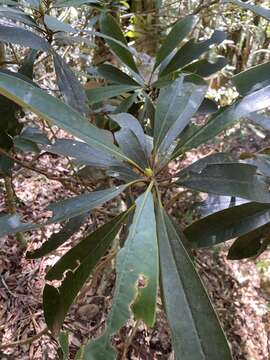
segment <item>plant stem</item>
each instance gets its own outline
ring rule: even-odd
[[[15,196],[12,184],[12,180],[11,177],[6,176],[4,179],[6,194],[6,203],[8,210],[9,213],[12,214],[16,214],[16,207]],[[27,244],[26,239],[25,239],[23,234],[21,233],[16,233],[16,235],[15,236],[17,241],[22,249],[25,249]]]

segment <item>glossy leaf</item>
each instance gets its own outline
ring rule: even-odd
[[[199,191],[222,195],[235,196],[254,201],[267,203],[270,202],[269,181],[267,177],[258,174],[256,166],[240,163],[225,163],[223,164],[209,164],[199,173],[192,171],[187,171],[175,182],[179,185],[194,189]]]
[[[84,114],[87,114],[89,110],[87,104],[88,100],[84,89],[70,68],[65,62],[58,54],[54,53],[53,55],[55,71],[56,73],[57,83],[61,92],[64,96],[66,103],[78,111]]]
[[[4,236],[14,234],[18,232],[23,232],[33,230],[38,228],[41,226],[34,224],[26,223],[22,223],[19,215],[17,214],[14,214],[10,215],[1,215],[0,218],[0,237]]]
[[[193,16],[187,16],[182,19],[178,20],[173,27],[170,32],[166,37],[156,56],[156,60],[154,68],[155,70],[181,42],[187,36],[194,26],[195,24],[195,17]]]
[[[189,64],[195,60],[208,50],[211,45],[216,44],[220,44],[226,38],[226,34],[221,31],[215,31],[211,37],[211,38],[196,43],[194,39],[189,40],[186,44],[181,47],[176,53],[165,68],[161,72],[160,76],[163,76],[177,70],[182,68]]]
[[[162,89],[156,106],[154,126],[154,148],[156,152],[158,148],[161,159],[162,158],[174,141],[185,128],[193,115],[195,114],[203,100],[207,88],[204,83],[195,84],[190,82],[185,82],[183,76],[178,79],[170,86],[168,88]]]
[[[238,260],[252,257],[256,257],[266,250],[268,245],[270,244],[270,239],[269,235],[270,225],[268,222],[268,224],[258,228],[249,233],[242,236],[235,240],[229,250],[228,255],[228,259],[233,260]]]
[[[74,6],[75,7],[79,7],[85,4],[93,5],[98,4],[100,4],[100,1],[98,0],[55,0],[53,4],[53,7],[59,8],[66,7]]]
[[[163,209],[160,206],[157,210],[157,226],[160,260],[161,283],[163,303],[171,331],[172,340],[176,360],[211,360],[222,359],[227,360],[232,359],[231,353],[224,334],[221,328],[217,317],[208,297],[200,278],[195,269],[192,261],[182,242],[184,236],[180,237],[170,219]],[[209,339],[211,339],[211,347],[209,344]]]
[[[0,17],[2,17],[6,18],[15,22],[20,22],[28,26],[35,28],[36,30],[40,30],[37,24],[34,20],[34,19],[22,11],[17,8],[0,6]],[[14,5],[18,6],[17,5],[16,2]]]
[[[77,30],[73,28],[70,24],[63,22],[56,18],[56,17],[45,14],[44,17],[44,23],[50,30],[55,31],[74,33],[78,32],[77,31]]]
[[[270,21],[270,9],[260,6],[244,2],[245,1],[235,0],[225,0],[225,2],[229,2],[234,4],[238,6],[243,9],[252,11],[255,14],[261,16],[267,20]]]
[[[116,160],[114,160],[112,156],[94,148],[90,146],[83,142],[70,139],[57,139],[53,144],[48,146],[44,147],[44,150],[56,154],[70,157],[75,159],[78,163],[90,166],[102,168],[107,168],[111,165],[115,164]]]
[[[243,96],[247,95],[248,93],[256,91],[266,86],[270,85],[270,80],[268,76],[270,69],[270,62],[265,62],[267,63],[260,64],[243,71],[236,75],[232,77],[232,80],[237,89],[238,92]]]
[[[129,85],[140,86],[135,80],[125,73],[119,69],[111,65],[107,64],[103,64],[97,67],[97,73],[103,77],[107,80],[111,81],[113,83]]]
[[[107,322],[107,326],[104,334],[96,340],[86,345],[83,358],[89,360],[112,360],[116,358],[116,353],[112,348],[110,342],[111,336],[123,326],[130,316],[130,306],[136,319],[142,319],[148,326],[152,326],[155,320],[155,313],[157,289],[158,277],[158,254],[156,234],[156,225],[153,198],[149,187],[148,190],[136,200],[136,208],[132,224],[130,228],[128,237],[117,256],[117,262],[116,267],[117,271],[117,275],[112,308]],[[143,282],[143,286],[138,285],[139,280]]]
[[[268,131],[270,131],[270,116],[265,115],[256,113],[251,113],[245,118],[249,121],[250,121],[255,124],[258,125],[264,129]]]
[[[99,87],[92,89],[85,90],[87,91],[86,92],[90,105],[92,105],[123,94],[127,92],[130,92],[138,89],[141,87],[138,85],[108,85],[110,86]]]
[[[188,239],[192,244],[193,247],[205,247],[212,246],[233,238],[244,235],[270,222],[270,205],[250,202],[222,210],[207,216],[193,223],[186,228],[184,232]]]
[[[80,138],[90,145],[115,157],[122,160],[123,159],[129,161],[119,148],[114,145],[108,137],[107,133],[97,128],[93,125],[84,117],[74,110],[59,100],[47,94],[43,91],[19,79],[16,79],[8,75],[0,73],[0,93],[23,107],[28,109],[48,121],[62,128],[78,138]]]
[[[12,27],[8,26],[0,25],[0,41],[15,44],[37,50],[41,50],[46,52],[50,52],[51,50],[50,44],[44,39],[43,38],[28,30],[17,27]]]
[[[72,235],[78,231],[86,219],[87,215],[83,214],[69,220],[62,228],[59,232],[55,233],[52,234],[48,240],[44,243],[43,243],[41,247],[31,252],[27,252],[26,257],[26,258],[30,259],[34,259],[42,257],[47,255],[58,248],[59,247],[67,241]]]
[[[269,106],[270,96],[270,86],[261,89],[244,97],[243,99],[236,102],[232,105],[228,107],[222,109],[215,114],[213,114],[209,121],[205,125],[197,127],[196,131],[193,132],[189,138],[185,140],[185,141],[175,154],[175,157],[211,139],[227,128],[234,125],[238,121],[242,118],[247,116],[255,111],[258,111],[266,108]]]
[[[44,314],[47,325],[53,334],[57,334],[60,330],[66,314],[76,297],[100,259],[106,252],[119,231],[128,212],[125,212],[116,217],[111,221],[100,227],[94,232],[89,235],[78,244],[66,253],[49,271],[46,276],[46,280],[61,279],[64,273],[67,272],[59,289],[47,284],[44,289],[43,296],[43,300]]]
[[[127,42],[118,24],[114,18],[108,13],[104,13],[101,17],[100,22],[101,32],[104,34],[113,38],[127,46]],[[115,42],[108,39],[106,41],[110,48],[116,56],[118,56],[120,60],[132,70],[136,73],[139,73],[131,52],[125,48],[119,45]]]
[[[101,205],[117,196],[123,192],[128,185],[121,185],[121,186],[109,188],[109,189],[94,191],[82,194],[69,199],[61,200],[57,202],[50,204],[47,209],[53,212],[53,216],[48,223],[59,222],[85,213]]]
[[[227,61],[226,58],[222,57],[218,57],[215,62],[209,62],[208,60],[204,59],[194,62],[183,69],[183,71],[188,72],[190,72],[202,77],[208,77],[216,73],[222,69],[227,65]]]
[[[197,115],[206,115],[211,114],[217,112],[218,108],[218,106],[216,102],[210,99],[206,98],[204,98],[204,99],[197,111]]]

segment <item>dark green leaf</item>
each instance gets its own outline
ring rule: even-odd
[[[48,223],[59,222],[85,213],[99,206],[112,199],[120,194],[125,190],[128,185],[121,185],[121,186],[109,188],[104,190],[94,191],[82,194],[69,199],[62,200],[55,203],[53,203],[48,206],[48,210],[53,211],[53,216]]]
[[[208,77],[214,74],[219,71],[227,65],[227,61],[226,58],[222,57],[218,57],[215,62],[209,62],[209,61],[205,59],[199,60],[184,68],[183,71],[188,72],[194,73],[202,77]]]
[[[186,250],[179,235],[168,216],[160,206],[157,210],[157,227],[159,246],[160,262],[161,282],[163,302],[171,331],[173,345],[175,353],[176,360],[215,360],[219,359],[226,360],[232,359],[231,353],[224,334],[221,328],[217,317],[208,297],[200,278],[195,269],[193,263]],[[211,338],[211,345],[208,343]]]
[[[101,14],[100,23],[101,31],[102,33],[115,39],[123,44],[127,46],[127,42],[118,24],[114,18],[108,13]],[[106,41],[110,48],[120,60],[132,70],[136,73],[139,73],[131,52],[125,48],[119,45],[115,42],[108,39]]]
[[[69,356],[69,333],[67,332],[60,332],[59,336],[58,337],[58,341],[62,351],[63,356],[63,360],[67,360]]]
[[[93,5],[98,4],[100,4],[100,1],[98,0],[55,0],[53,4],[53,7],[59,8],[64,7],[69,7],[73,6],[75,7],[79,7],[85,4]]]
[[[213,113],[214,113],[218,110],[218,106],[216,102],[207,98],[205,98],[201,104],[197,111],[197,115],[207,115]]]
[[[116,97],[127,92],[130,92],[140,88],[140,86],[138,85],[108,85],[110,86],[99,87],[92,89],[85,90],[90,104],[93,105],[93,104],[101,102],[111,98]]]
[[[248,93],[256,91],[266,86],[270,85],[270,80],[268,75],[270,71],[270,61],[250,68],[247,70],[243,71],[236,75],[232,77],[232,80],[237,89],[239,93],[243,96],[247,95]]]
[[[185,39],[185,38],[195,25],[195,17],[193,16],[187,16],[182,19],[178,20],[173,27],[170,32],[167,36],[164,42],[158,52],[156,58],[154,69],[156,69],[180,43],[181,41]]]
[[[222,210],[196,221],[186,228],[184,232],[188,239],[192,244],[193,247],[206,247],[215,245],[222,242],[248,233],[270,222],[270,205],[250,202]]]
[[[173,57],[168,64],[162,71],[160,75],[163,76],[172,72],[180,69],[184,67],[193,61],[197,59],[204,53],[208,50],[211,45],[216,44],[220,44],[226,38],[226,34],[221,31],[215,31],[209,39],[196,43],[194,39],[192,39],[182,46]]]
[[[42,257],[47,255],[51,252],[55,250],[63,244],[75,233],[79,230],[82,224],[83,224],[87,217],[87,215],[83,214],[69,220],[62,228],[58,233],[53,233],[48,240],[44,243],[43,243],[41,247],[31,252],[27,252],[26,257],[26,258],[30,259],[34,259]]]
[[[267,225],[260,227],[249,233],[242,236],[235,240],[235,241],[230,248],[228,254],[228,259],[233,260],[238,260],[246,258],[255,257],[259,256],[263,252],[266,250],[270,242],[269,232],[270,228],[269,222]]]
[[[28,26],[35,28],[35,29],[40,31],[40,30],[37,24],[34,20],[33,18],[26,14],[22,11],[18,9],[9,7],[0,6],[0,17],[4,17],[8,19],[12,20],[15,22],[20,22]]]
[[[184,81],[184,76],[178,79],[170,86],[168,88],[162,89],[158,100],[155,113],[154,142],[154,147],[159,153],[160,158],[164,160],[164,156],[173,142],[179,135],[187,125],[193,115],[195,114],[203,100],[207,87],[204,83],[196,84]]]
[[[139,84],[128,75],[117,68],[111,65],[107,64],[103,64],[97,67],[97,73],[106,79],[114,83],[121,84],[139,86],[141,85]]]
[[[49,43],[43,38],[28,30],[22,29],[22,28],[0,25],[0,41],[15,44],[37,50],[41,50],[45,52],[49,52],[51,51],[51,47]]]
[[[232,105],[228,107],[224,108],[220,110],[215,114],[213,114],[209,121],[205,125],[197,127],[197,130],[191,134],[190,139],[189,137],[174,156],[176,157],[181,153],[183,153],[213,138],[221,132],[230,126],[233,126],[235,122],[239,121],[241,118],[245,117],[251,113],[267,108],[269,106],[270,96],[270,86],[261,89],[244,97],[243,99],[236,102]]]
[[[235,196],[254,201],[266,203],[270,202],[269,181],[267,177],[260,175],[258,175],[256,166],[240,163],[225,163],[223,164],[209,164],[199,173],[192,171],[187,171],[175,182],[179,185],[194,189],[199,191],[217,194],[220,195]]]
[[[158,277],[158,252],[156,234],[156,226],[153,199],[150,188],[149,189],[136,200],[136,208],[132,224],[130,228],[128,237],[123,247],[118,254],[116,267],[117,271],[117,275],[112,308],[107,323],[107,327],[104,334],[95,341],[90,342],[85,348],[83,359],[108,360],[114,360],[116,357],[116,353],[112,348],[110,342],[111,336],[123,326],[130,316],[130,306],[136,319],[142,319],[147,325],[152,326],[155,320],[155,313],[157,289]],[[138,287],[138,280],[143,281],[144,286]]]
[[[61,328],[64,318],[77,295],[95,267],[99,260],[106,252],[119,231],[128,212],[125,212],[116,217],[111,221],[100,227],[81,241],[81,242],[66,253],[49,271],[46,276],[46,280],[61,279],[64,273],[67,272],[61,286],[57,289],[50,285],[45,286],[43,294],[43,303],[45,320],[50,330],[56,335]],[[54,294],[52,299],[51,294]]]
[[[58,85],[61,92],[64,96],[66,103],[78,111],[84,114],[87,114],[89,110],[87,104],[88,100],[84,89],[70,68],[65,62],[58,54],[54,53],[53,56],[55,69],[57,80]]]
[[[121,160],[124,159],[129,161],[127,157],[122,153],[120,149],[113,144],[107,133],[97,128],[88,121],[87,118],[83,117],[77,112],[59,100],[47,94],[43,91],[21,80],[5,74],[0,73],[0,93],[23,107],[27,108],[46,120],[60,127],[69,132],[73,135],[83,140],[90,145],[115,157]]]

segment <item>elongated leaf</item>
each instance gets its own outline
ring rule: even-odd
[[[34,259],[42,257],[48,254],[56,249],[66,242],[72,235],[78,231],[86,219],[87,216],[84,214],[77,216],[68,221],[58,233],[56,233],[52,234],[48,240],[39,248],[33,251],[26,254],[26,258],[30,259]]]
[[[203,100],[207,88],[204,83],[199,84],[199,85],[185,81],[183,76],[178,79],[170,86],[168,88],[162,89],[158,100],[155,113],[154,130],[154,146],[155,150],[159,149],[160,158],[163,158],[168,149],[186,126],[198,109]]]
[[[111,312],[107,322],[107,327],[104,334],[95,341],[89,343],[85,348],[83,359],[92,360],[112,360],[116,358],[116,353],[112,348],[110,344],[110,337],[123,326],[130,316],[130,308],[132,305],[132,310],[136,319],[142,319],[147,325],[152,326],[155,320],[155,312],[157,288],[158,276],[158,254],[156,234],[156,225],[153,200],[150,188],[136,200],[136,208],[132,224],[130,228],[128,237],[123,247],[118,254],[116,267],[117,271],[117,276],[114,294],[114,299]],[[139,286],[138,281],[143,281],[144,286]]]
[[[208,77],[216,73],[222,69],[227,65],[227,61],[226,58],[222,57],[218,57],[215,62],[209,62],[209,61],[205,59],[199,60],[184,68],[183,71],[194,73],[202,77]]]
[[[115,39],[127,46],[127,42],[118,24],[114,18],[108,13],[104,13],[100,19],[100,25],[102,33]],[[108,39],[106,41],[110,48],[116,56],[118,56],[121,61],[136,73],[139,73],[136,65],[133,58],[132,54],[127,49]]]
[[[211,118],[205,125],[197,127],[196,131],[191,134],[190,138],[186,139],[185,141],[175,154],[175,157],[182,153],[183,153],[213,138],[221,132],[227,128],[234,125],[238,121],[242,118],[247,116],[255,111],[258,111],[266,108],[269,106],[270,96],[270,86],[261,89],[244,97],[243,99],[238,101],[231,106],[222,109],[212,116]]]
[[[33,230],[38,228],[41,226],[34,224],[26,223],[22,223],[19,215],[17,214],[14,214],[10,215],[1,215],[0,218],[0,237],[4,236],[14,234],[18,232],[23,232]]]
[[[264,129],[268,131],[270,131],[270,116],[260,114],[256,113],[251,113],[245,118],[249,121],[250,121],[255,124],[258,125]]]
[[[59,222],[85,213],[91,210],[100,205],[101,205],[117,196],[122,192],[123,192],[128,185],[121,185],[121,186],[109,188],[104,190],[94,191],[73,197],[73,198],[63,200],[53,203],[48,206],[48,210],[53,211],[53,216],[48,223]]]
[[[140,86],[132,85],[108,85],[110,86],[98,87],[94,89],[90,89],[86,90],[86,95],[87,93],[88,100],[91,105],[104,101],[111,98],[116,97],[127,92],[133,91],[140,88]]]
[[[209,39],[196,43],[194,39],[192,39],[182,46],[173,57],[168,64],[162,71],[160,75],[163,76],[184,67],[190,63],[195,60],[208,50],[211,45],[216,44],[220,44],[226,38],[226,34],[221,31],[215,31]]]
[[[63,359],[64,360],[68,360],[69,354],[69,333],[67,332],[60,332],[59,336],[58,337],[58,341],[61,348]]]
[[[160,260],[161,284],[164,305],[171,331],[172,341],[175,353],[176,360],[213,360],[222,359],[227,360],[232,359],[231,353],[224,334],[221,328],[217,317],[208,297],[200,278],[195,269],[193,263],[186,250],[179,235],[168,216],[160,206],[157,210],[157,226]],[[211,344],[208,342],[211,338]]]
[[[79,141],[68,139],[57,139],[53,144],[48,146],[44,147],[44,150],[56,154],[71,157],[75,159],[78,163],[95,167],[103,168],[107,168],[111,165],[115,164],[116,160],[114,160],[112,156],[94,148],[90,146],[85,143]]]
[[[252,11],[254,13],[257,15],[261,16],[267,20],[270,21],[270,9],[260,6],[248,3],[238,0],[226,0],[223,2],[229,3],[229,2],[234,4],[238,6],[243,9]]]
[[[41,31],[36,23],[33,18],[26,14],[22,11],[18,9],[9,7],[0,6],[0,17],[4,17],[15,22],[20,22],[26,25],[34,28],[37,30]],[[16,2],[15,5],[17,6]]]
[[[195,17],[193,16],[187,16],[177,21],[166,38],[164,42],[158,52],[156,56],[156,60],[154,68],[155,70],[170,54],[181,42],[187,36],[194,26],[195,24]]]
[[[76,33],[77,31],[77,30],[73,28],[70,24],[63,22],[56,18],[56,17],[45,14],[44,19],[44,23],[50,30],[54,31],[67,32],[72,33]]]
[[[204,157],[196,161],[189,166],[185,168],[179,172],[175,174],[175,177],[181,177],[190,172],[200,173],[201,172],[210,164],[216,164],[231,163],[235,163],[237,162],[236,157],[228,153],[215,153]]]
[[[270,61],[250,68],[232,77],[232,80],[237,89],[239,93],[243,96],[247,95],[248,93],[256,91],[266,86],[270,85],[270,80],[268,75],[270,70]]]
[[[47,94],[43,91],[19,79],[16,79],[8,75],[0,73],[0,93],[23,107],[27,108],[46,120],[60,127],[88,143],[89,145],[106,152],[119,159],[124,159],[128,161],[127,157],[123,154],[119,148],[112,144],[106,133],[92,125],[86,118],[81,116],[80,114],[59,100]]]
[[[252,154],[250,158],[245,158],[243,161],[246,163],[253,165],[257,167],[260,173],[269,177],[270,177],[270,156],[265,154],[259,154],[255,153],[257,154]]]
[[[32,49],[45,51],[46,52],[50,52],[51,50],[50,44],[43,38],[28,30],[22,29],[22,28],[0,25],[0,41],[4,42],[8,42],[19,45],[24,47],[28,47]]]
[[[68,271],[60,287],[57,289],[50,285],[45,286],[43,294],[43,303],[45,319],[48,326],[51,331],[56,334],[60,331],[64,318],[77,295],[101,257],[105,254],[115,237],[119,231],[126,216],[127,212],[121,214],[83,239],[80,243],[70,250],[51,268],[47,274],[46,279],[50,280],[55,279],[61,279],[65,271]]]
[[[58,54],[54,53],[53,56],[55,69],[57,80],[58,85],[61,92],[64,96],[66,103],[78,111],[84,114],[88,113],[88,108],[87,104],[88,100],[84,89],[76,77],[73,72],[65,62]]]
[[[188,239],[192,244],[193,247],[206,247],[215,245],[219,243],[248,233],[270,222],[270,204],[262,204],[250,202],[219,211],[213,214],[207,216],[193,223],[186,228],[184,232]]]
[[[114,83],[121,84],[129,85],[140,86],[135,80],[125,73],[123,72],[119,69],[111,65],[107,64],[103,64],[99,66],[98,65],[97,70],[98,74],[105,78],[105,79],[110,81]]]
[[[235,240],[235,241],[230,248],[228,254],[228,259],[233,260],[238,260],[246,258],[255,257],[259,256],[262,252],[266,250],[270,242],[269,232],[270,230],[270,224],[268,224],[258,228],[249,233],[242,236]]]
[[[199,174],[192,171],[186,173],[176,181],[177,184],[201,191],[221,195],[235,196],[254,201],[266,203],[270,202],[269,181],[267,177],[257,174],[257,167],[251,165],[240,163],[228,163],[224,164],[208,164]]]
[[[64,7],[69,7],[73,6],[75,7],[79,7],[85,4],[93,5],[100,4],[100,1],[98,0],[57,0],[53,2],[53,7],[59,8]]]
[[[205,97],[202,103],[197,111],[197,114],[200,115],[206,115],[217,112],[218,108],[218,106],[216,102]]]

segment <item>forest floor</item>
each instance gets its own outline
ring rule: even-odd
[[[268,305],[270,301],[270,252],[266,252],[256,259],[241,261],[230,261],[226,259],[227,243],[212,250],[201,250],[196,252],[196,262],[232,348],[234,360],[266,360],[270,358],[270,314]],[[21,345],[11,344],[13,342],[26,340],[44,329],[45,325],[42,309],[42,292],[45,282],[44,278],[47,269],[79,239],[78,234],[50,256],[36,260],[28,260],[23,256],[13,236],[0,238],[0,359],[30,360],[58,359],[57,351],[58,343],[49,334],[45,334],[35,341]],[[74,359],[74,354],[84,342],[99,335],[103,330],[111,300],[115,274],[110,266],[107,271],[101,271],[98,277],[87,284],[66,318],[64,328],[70,335],[70,359]],[[156,325],[153,329],[146,329],[143,325],[139,326],[134,337],[130,339],[133,323],[129,322],[113,340],[120,353],[127,352],[121,359],[152,360],[174,359],[169,337],[167,324],[159,303]],[[49,203],[73,195],[61,183],[49,180],[44,176],[28,170],[16,167],[17,174],[14,178],[14,186],[20,204],[19,208],[24,220],[38,221],[45,216],[44,210]],[[251,130],[241,126],[219,138],[214,145],[206,146],[190,154],[186,161],[191,162],[211,152],[220,151],[257,151],[258,139]],[[181,201],[175,203],[171,211],[177,221],[182,224],[190,222],[194,215],[190,209],[191,194],[187,193]],[[45,155],[38,160],[37,166],[50,168],[62,175],[67,174],[68,162],[63,158]],[[46,232],[36,231],[26,235],[28,251],[38,248],[51,233],[59,229],[59,224],[46,228]],[[95,227],[91,216],[88,221],[82,228],[79,234]],[[0,212],[6,211],[4,193],[0,191]],[[95,215],[96,223],[104,222],[104,214]],[[117,203],[113,201],[105,209],[113,211]],[[270,139],[260,139],[260,148]],[[131,341],[128,349],[124,348],[127,338]],[[30,154],[23,159],[30,162]]]

